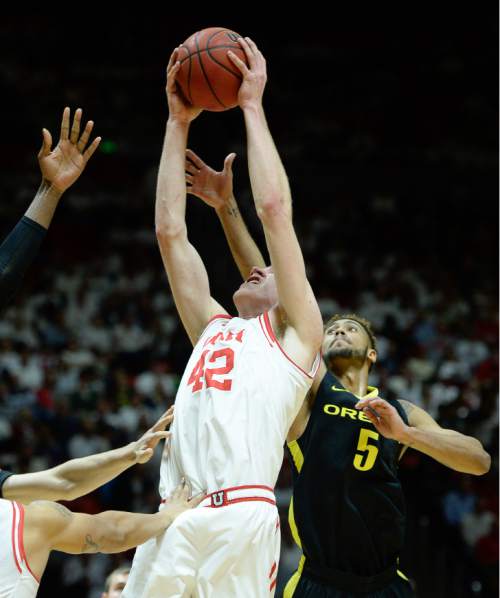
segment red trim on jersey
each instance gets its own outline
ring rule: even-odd
[[[262,496],[255,496],[239,497],[231,499],[227,498],[227,492],[240,490],[257,489],[268,491],[272,493],[274,492],[271,487],[264,485],[241,485],[243,486],[232,487],[216,491],[209,494],[204,498],[202,502],[208,499],[212,502],[212,496],[219,495],[217,498],[222,494],[223,498],[223,502],[219,505],[210,504],[205,506],[213,508],[218,508],[221,506],[226,506],[231,504],[249,501],[249,502],[256,501],[262,501],[276,506],[275,500]],[[165,504],[168,499],[162,499],[160,504]]]
[[[275,342],[279,344],[277,340],[276,336],[273,330],[269,317],[269,313],[265,312],[263,315],[264,321],[269,335],[273,342]]]
[[[303,370],[303,369],[290,358],[281,346],[273,331],[269,316],[267,311],[263,315],[266,327],[270,332],[274,341],[279,348],[283,354],[300,372],[304,374],[307,378],[312,379],[314,378],[315,372],[312,375]],[[315,363],[317,359],[315,356]],[[317,371],[317,368],[314,369]],[[318,364],[319,366],[319,359]]]
[[[270,585],[270,592],[272,592],[277,582],[277,578],[275,578],[273,582]]]
[[[13,513],[12,528],[11,537],[12,549],[16,566],[17,570],[18,568],[19,573],[23,573],[19,563],[17,556],[16,548],[15,543],[15,531],[17,515],[16,507],[14,503],[15,502],[11,502]]]
[[[269,338],[264,326],[262,322],[262,316],[261,314],[258,318],[259,323],[263,333],[269,345],[272,347],[272,342]]]
[[[226,319],[231,319],[234,317],[228,314],[217,314],[210,319],[205,326],[199,338],[200,338],[204,335],[211,323],[217,319],[221,318]]]
[[[266,497],[263,497],[257,496],[255,497],[244,497],[232,499],[228,499],[226,503],[225,504],[229,505],[235,503],[245,502],[250,501],[250,502],[255,501],[261,501],[266,502],[275,506],[276,502],[273,500]],[[213,507],[216,508],[218,507]]]
[[[28,570],[39,585],[40,579],[34,574],[29,564],[25,551],[23,538],[24,534],[24,518],[25,514],[24,505],[16,502],[17,505],[20,511],[20,521],[18,531],[18,543],[22,562],[25,563]]]
[[[267,490],[271,492],[274,492],[273,488],[270,487],[265,485],[241,485],[243,486],[232,487],[219,490],[222,491],[231,491],[245,489],[250,489],[255,488]]]
[[[272,566],[268,577],[271,578],[273,574],[276,569],[276,565],[277,566],[275,561],[274,561]]]
[[[228,314],[218,314],[214,316],[208,321],[206,326],[207,326],[215,320],[220,318],[231,319],[232,319],[232,316]]]

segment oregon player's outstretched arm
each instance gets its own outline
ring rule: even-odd
[[[169,114],[158,175],[155,210],[155,227],[161,255],[178,312],[188,335],[194,345],[210,318],[219,313],[228,313],[211,297],[208,277],[205,267],[198,253],[188,239],[185,217],[186,201],[186,187],[184,171],[187,139],[190,124],[199,114],[201,110],[187,104],[177,91],[176,78],[180,65],[177,59],[178,48],[171,55],[167,69],[167,84],[166,88],[169,110]]]
[[[407,401],[399,400],[408,417],[408,426],[403,420],[395,408],[386,401],[378,398],[360,400],[356,406],[357,409],[362,409],[364,413],[371,421],[379,433],[388,438],[392,438],[405,446],[416,449],[443,464],[457,471],[477,475],[481,475],[488,472],[491,464],[491,458],[477,439],[449,429],[443,429],[427,412]],[[372,409],[376,410],[378,417],[373,413]]]
[[[175,518],[187,509],[197,506],[204,497],[199,495],[190,499],[190,487],[183,483],[176,488],[163,509],[157,513],[148,515],[117,511],[109,511],[94,515],[72,512],[60,504],[47,501],[37,501],[25,507],[24,545],[29,563],[35,575],[41,576],[51,550],[57,550],[71,554],[94,553],[115,553],[130,549],[158,535],[168,528]]]
[[[62,194],[79,178],[90,158],[100,143],[99,136],[86,148],[94,122],[89,121],[80,137],[80,125],[82,110],[78,109],[75,113],[71,133],[69,132],[70,110],[67,106],[63,113],[60,138],[56,147],[52,150],[52,137],[47,129],[42,129],[43,141],[38,157],[42,178],[41,184],[34,198],[25,214],[5,240],[0,247],[0,311],[7,305],[15,293],[28,267],[33,260],[44,238]]]
[[[160,440],[169,436],[165,429],[173,420],[173,406],[160,417],[156,423],[137,440],[122,447],[101,453],[71,460],[50,469],[33,473],[17,474],[11,474],[0,487],[0,497],[25,503],[29,503],[34,500],[72,500],[88,493],[108,482],[135,464],[142,464],[150,460],[156,447]]]
[[[262,268],[266,266],[264,259],[257,245],[250,234],[239,209],[233,190],[233,179],[232,164],[237,154],[231,153],[224,159],[223,171],[216,171],[210,167],[198,156],[193,151],[188,149],[186,153],[186,161],[185,165],[187,189],[189,193],[199,198],[215,210],[222,226],[234,260],[244,281],[249,277],[252,267],[256,266]]]
[[[250,182],[257,213],[263,225],[268,250],[277,285],[280,311],[286,329],[293,328],[299,342],[285,338],[285,343],[290,342],[293,358],[308,370],[312,364],[311,356],[320,348],[322,336],[322,321],[320,311],[306,276],[304,261],[293,225],[291,195],[287,176],[267,124],[262,103],[262,98],[267,78],[266,61],[254,42],[248,38],[238,38],[246,54],[249,67],[233,53],[228,51],[229,57],[243,75],[238,97],[240,107],[243,111],[246,128]]]

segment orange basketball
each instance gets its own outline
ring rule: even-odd
[[[246,63],[246,55],[237,40],[241,37],[238,33],[221,27],[214,27],[202,30],[190,36],[180,47],[178,58],[181,64],[177,77],[177,81],[185,98],[194,106],[209,111],[222,111],[235,107],[238,103],[237,97],[242,78],[241,73],[228,57],[226,53],[230,50]]]

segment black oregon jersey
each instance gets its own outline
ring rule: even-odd
[[[290,507],[290,523],[293,535],[303,552],[300,570],[314,567],[320,571],[335,571],[353,578],[377,576],[384,571],[396,567],[404,536],[405,508],[402,489],[397,476],[398,459],[402,446],[397,442],[380,435],[364,413],[355,409],[358,397],[346,390],[332,373],[327,372],[320,384],[307,426],[301,437],[288,445],[293,460],[294,482],[293,497]],[[405,411],[397,401],[390,401],[407,424]],[[370,387],[368,397],[378,395],[377,390]]]

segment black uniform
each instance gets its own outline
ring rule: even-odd
[[[294,480],[293,498],[290,508],[290,524],[295,539],[304,552],[298,571],[289,582],[284,594],[285,598],[321,597],[326,598],[354,596],[393,597],[413,596],[410,584],[397,569],[397,560],[403,544],[405,521],[405,505],[401,486],[397,476],[398,459],[402,447],[398,442],[386,438],[379,434],[364,413],[353,408],[359,399],[344,388],[332,373],[327,372],[319,386],[309,421],[302,436],[288,445],[293,460]],[[407,424],[407,416],[398,401],[392,401],[393,405]],[[370,388],[367,397],[377,396],[377,390]]]

